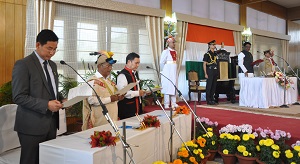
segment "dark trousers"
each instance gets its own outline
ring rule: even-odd
[[[52,118],[52,122],[49,130],[47,134],[43,135],[31,135],[25,134],[18,132],[18,135],[21,147],[21,151],[20,164],[39,164],[39,143],[47,141],[56,138],[57,131],[56,124],[56,120],[53,116]]]
[[[212,101],[214,101],[214,97],[213,97],[215,93],[217,82],[218,70],[216,69],[212,69],[214,68],[207,67],[207,72],[208,78],[206,82],[207,82],[206,85],[206,100],[207,102]]]

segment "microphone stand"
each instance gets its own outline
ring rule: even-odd
[[[92,89],[96,96],[99,103],[102,108],[102,112],[108,122],[112,127],[115,132],[116,135],[120,140],[122,144],[124,149],[126,149],[126,151],[131,160],[133,164],[135,164],[135,162],[132,155],[129,151],[128,148],[130,148],[130,147],[124,140],[118,128],[109,115],[108,111],[105,105],[101,100],[99,96],[93,87],[77,72],[73,67],[66,63],[62,60],[60,62],[61,64],[69,66],[86,84]]]
[[[284,108],[289,108],[289,107],[286,103],[286,82],[287,78],[286,80],[285,68],[283,73],[282,71],[279,67],[277,63],[274,61],[274,63],[277,69],[283,74],[284,78],[284,104],[279,107]]]
[[[159,108],[161,108],[168,119],[170,123],[171,126],[172,128],[173,127],[176,132],[181,140],[185,147],[189,152],[190,153],[192,153],[186,144],[183,140],[183,139],[178,130],[176,129],[174,121],[170,118],[172,118],[172,115],[168,116],[168,115],[160,102],[157,98],[157,97],[152,90],[149,85],[146,84],[149,89],[150,90],[155,102],[157,102],[155,103],[161,107]],[[171,148],[170,161],[172,161],[172,150]],[[172,130],[173,130],[171,127],[171,136],[172,136]],[[172,110],[171,108],[170,110]]]
[[[145,68],[155,70],[156,72],[164,77],[170,81],[175,88],[175,89],[178,93],[179,97],[183,100],[190,110],[194,116],[194,117],[196,120],[201,126],[203,130],[204,130],[208,137],[212,137],[210,136],[209,136],[207,131],[201,122],[200,119],[192,109],[190,106],[187,102],[185,98],[183,97],[181,92],[171,80],[161,73],[159,72],[155,69],[148,66]]]

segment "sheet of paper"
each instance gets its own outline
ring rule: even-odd
[[[122,89],[116,92],[115,94],[118,94],[123,95],[124,94],[136,85],[137,85],[138,82],[135,82],[131,83],[126,86]]]
[[[68,97],[68,101],[64,102],[63,104],[64,106],[62,107],[67,107],[77,103],[77,102],[81,101],[86,98],[90,96],[92,96],[93,91],[91,87],[85,83],[84,83],[79,86],[73,88],[69,90]],[[94,83],[94,81],[91,81],[89,83],[92,87]]]

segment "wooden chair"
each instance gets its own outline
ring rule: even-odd
[[[192,70],[191,69],[188,73],[188,79],[189,95],[189,101],[191,101],[191,92],[197,92],[198,94],[198,104],[201,104],[201,92],[205,92],[206,90],[204,86],[201,86],[199,85],[200,83],[198,76],[198,73],[196,71]]]

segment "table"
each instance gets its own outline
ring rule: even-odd
[[[275,78],[270,77],[270,78],[255,77],[253,78],[244,78],[240,79],[240,87],[239,102],[239,106],[251,107],[256,108],[268,108],[272,106],[274,107],[276,106],[280,106],[284,104],[284,88],[280,86],[277,82],[276,84]],[[290,77],[291,81],[293,81],[294,82],[288,90],[286,90],[286,99],[285,103],[287,104],[291,104],[297,102],[298,95],[297,84],[297,78],[295,77]]]
[[[80,132],[67,136],[60,137],[50,141],[44,142],[40,144],[40,163],[45,164],[54,164],[52,163],[66,164],[123,164],[123,151],[122,144],[119,142],[114,146],[99,148],[92,148],[89,144],[90,138],[94,131],[110,130],[113,134],[113,130],[109,124],[101,126],[95,128]],[[133,158],[137,164],[151,163],[157,160],[169,161],[168,142],[170,135],[170,124],[167,118],[161,110],[157,110],[146,114],[159,116],[158,117],[161,123],[161,127],[157,128],[149,128],[142,130],[126,129],[127,143],[134,145],[138,145],[140,147],[135,147],[131,146],[133,151]],[[176,127],[182,136],[184,141],[187,141],[191,139],[191,114],[187,115],[178,115],[173,119]],[[177,150],[181,145],[181,141],[176,133],[173,134],[173,158],[176,158]],[[125,120],[127,125],[137,125],[138,123],[137,118],[133,117],[115,122],[120,127]],[[127,163],[129,163],[129,158],[127,155]],[[143,115],[141,115],[142,119]]]

